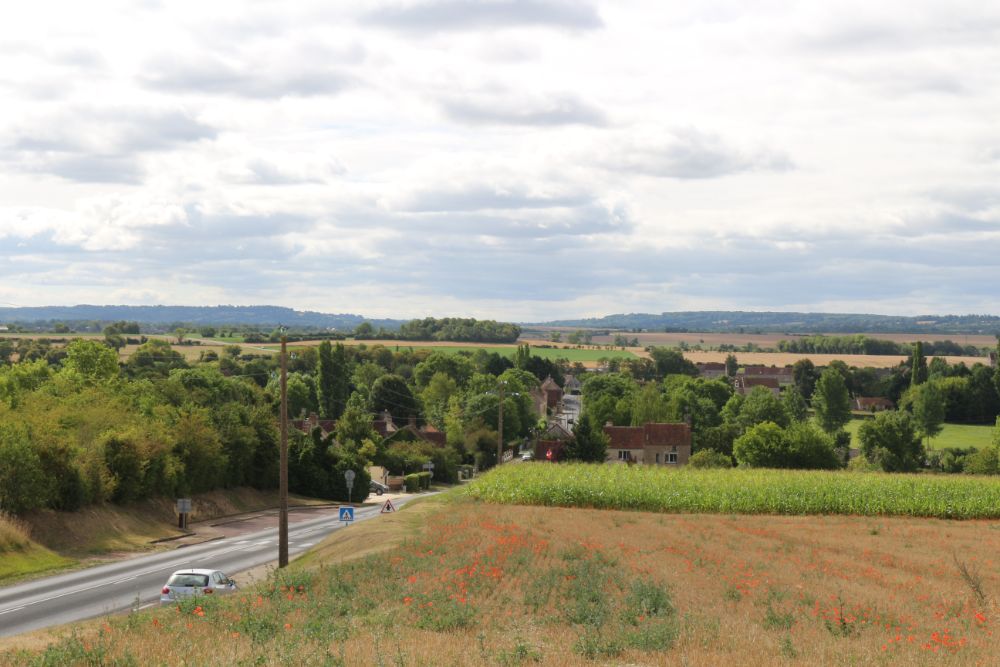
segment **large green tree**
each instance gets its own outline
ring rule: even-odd
[[[874,419],[865,421],[859,429],[858,434],[862,452],[866,459],[888,472],[911,471],[918,469],[923,463],[923,449],[914,423],[909,414],[903,411],[885,411],[877,414]]]
[[[938,380],[933,380],[913,387],[910,391],[910,397],[914,422],[921,437],[926,440],[935,436],[941,432],[945,415],[945,401],[943,393],[940,389]]]
[[[580,416],[574,430],[573,437],[566,445],[564,458],[577,461],[600,463],[605,461],[607,457],[608,438],[590,416],[585,413]]]
[[[335,347],[328,341],[323,341],[319,347],[317,367],[318,382],[317,387],[317,396],[321,415],[331,419],[338,419],[346,407],[348,398],[350,394],[350,386],[347,355],[343,344],[337,343]]]
[[[912,357],[911,382],[911,386],[916,386],[922,384],[927,381],[929,373],[926,358],[923,351],[923,346],[922,342],[918,341],[913,344]]]
[[[844,427],[851,418],[849,393],[843,376],[837,369],[827,368],[821,375],[816,384],[812,402],[817,421],[823,430],[828,433],[834,433]]]

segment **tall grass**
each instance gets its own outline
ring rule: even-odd
[[[735,469],[725,470],[666,469],[649,466],[535,463],[501,466],[470,485],[467,492],[474,498],[497,503],[564,506],[668,512],[775,514],[895,515],[960,519],[1000,518],[1000,478],[839,472]]]
[[[12,551],[21,551],[28,547],[31,543],[27,531],[21,523],[12,517],[0,511],[0,554]]]

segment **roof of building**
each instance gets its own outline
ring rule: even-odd
[[[548,376],[545,380],[541,385],[541,389],[544,391],[561,390],[561,389],[551,376]]]
[[[690,426],[685,423],[648,423],[642,426],[620,426],[606,425],[603,430],[609,439],[609,449],[642,449],[648,446],[691,446],[691,433]]]

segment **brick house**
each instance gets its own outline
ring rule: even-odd
[[[562,399],[563,391],[550,375],[541,385],[541,390],[544,394],[547,408],[552,409],[556,408]]]
[[[637,463],[651,465],[685,465],[690,457],[692,446],[692,435],[690,426],[686,423],[648,423],[642,426],[620,426],[606,425],[603,429],[609,440],[607,461],[612,462]]]
[[[722,378],[726,377],[726,367],[725,363],[715,362],[701,362],[695,364],[700,377],[710,379]]]

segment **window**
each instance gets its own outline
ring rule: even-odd
[[[191,573],[180,573],[171,576],[167,583],[168,586],[177,587],[207,587],[209,577],[206,575]]]
[[[677,464],[677,452],[670,452],[666,454],[666,462],[670,464]]]
[[[628,460],[630,457],[629,452],[626,450],[619,450],[618,453],[618,460]]]
[[[659,464],[660,462],[661,464],[661,455],[658,451],[655,455],[655,463]]]

